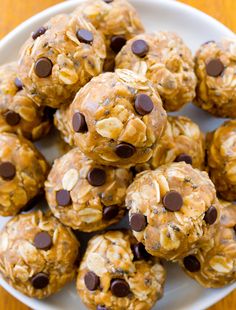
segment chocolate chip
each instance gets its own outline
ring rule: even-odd
[[[149,96],[145,94],[140,94],[136,96],[135,100],[135,104],[134,104],[136,112],[142,116],[148,114],[153,110],[154,106],[153,102]]]
[[[146,41],[142,40],[137,40],[132,43],[131,49],[133,53],[134,54],[140,57],[145,57],[149,50],[149,47]]]
[[[192,165],[192,157],[189,155],[184,153],[179,155],[178,155],[175,160],[175,162],[186,162],[184,163],[188,164]]]
[[[35,40],[46,32],[48,30],[44,27],[42,27],[38,28],[35,32],[33,32],[32,36],[33,40]]]
[[[213,59],[209,61],[206,65],[206,71],[209,76],[216,77],[220,76],[221,74],[224,70],[224,64],[222,63],[220,59]]]
[[[100,186],[104,185],[106,181],[106,174],[105,170],[98,168],[93,168],[88,172],[87,179],[90,185],[97,187]]]
[[[202,46],[206,45],[210,43],[215,43],[215,41],[214,40],[210,40],[205,42],[202,44]]]
[[[150,255],[146,250],[144,246],[140,241],[139,243],[135,244],[131,247],[134,255],[134,260],[145,260],[149,259]]]
[[[99,278],[94,272],[90,271],[88,272],[87,272],[84,278],[84,282],[88,290],[93,291],[97,289],[100,283],[100,279]]]
[[[72,120],[72,125],[75,132],[79,132],[82,133],[87,131],[88,130],[86,122],[84,115],[79,112],[78,112],[74,114]]]
[[[106,307],[102,305],[98,305],[96,309],[97,310],[107,310],[107,308]]]
[[[126,43],[126,41],[127,41],[125,37],[120,35],[116,35],[111,38],[111,41],[110,46],[114,53],[115,52],[116,54],[119,53],[122,48]]]
[[[207,224],[211,225],[216,221],[217,217],[217,210],[214,206],[210,206],[210,207],[205,213],[204,219]]]
[[[193,272],[197,272],[199,271],[201,267],[200,263],[197,258],[193,255],[188,255],[190,256],[185,257],[183,261],[184,265],[184,266],[188,271]]]
[[[130,289],[129,285],[125,280],[121,279],[113,279],[111,282],[111,291],[114,296],[119,297],[125,297],[130,294]]]
[[[119,211],[119,207],[115,205],[111,206],[105,206],[103,209],[103,219],[106,220],[110,220],[114,218],[118,215]]]
[[[110,3],[114,1],[113,0],[102,0],[106,3]]]
[[[16,169],[14,165],[12,163],[8,162],[4,162],[0,164],[0,176],[5,180],[11,180],[15,177],[16,173]]]
[[[131,229],[137,232],[139,232],[143,230],[146,226],[147,224],[145,216],[140,213],[135,213],[131,215],[130,219],[130,223]]]
[[[115,153],[116,153],[118,157],[123,158],[128,158],[133,156],[136,150],[134,146],[130,144],[126,143],[121,143],[117,145],[115,149]]]
[[[94,39],[93,34],[93,33],[85,29],[81,29],[76,32],[76,35],[79,41],[83,43],[88,43],[88,44],[92,43]]]
[[[40,78],[45,78],[51,75],[52,71],[53,65],[50,59],[46,58],[47,57],[42,57],[37,60],[34,67],[35,74]]]
[[[49,279],[48,275],[42,272],[41,272],[37,274],[31,279],[31,282],[34,288],[37,289],[42,289],[46,287],[49,283]]]
[[[56,192],[56,197],[57,203],[61,206],[67,206],[71,204],[71,201],[70,192],[66,190],[60,190]]]
[[[183,199],[179,192],[172,190],[174,191],[171,191],[167,192],[163,198],[163,204],[165,208],[169,211],[175,212],[173,211],[179,211],[181,208],[183,204]]]
[[[40,232],[37,234],[36,235],[34,239],[34,246],[38,249],[45,250],[45,251],[50,249],[52,246],[52,239],[48,232],[47,232],[43,231],[45,232]]]
[[[23,85],[21,81],[17,76],[14,81],[14,83],[18,90],[19,91],[23,89]]]
[[[13,111],[9,111],[7,112],[6,112],[4,116],[5,116],[5,119],[7,123],[11,126],[15,126],[15,125],[19,124],[19,123],[21,119],[20,115],[17,113]]]
[[[236,233],[236,223],[233,228]]]

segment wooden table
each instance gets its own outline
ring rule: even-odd
[[[28,18],[46,8],[62,1],[58,0],[42,0],[38,1],[34,0],[0,0],[0,38],[2,37],[23,21]],[[180,1],[191,5],[211,15],[219,20],[234,31],[236,32],[236,20],[235,16],[236,8],[236,0],[182,0]],[[4,289],[0,288],[0,309],[9,310],[29,310],[29,308],[18,301],[13,297],[7,293]],[[234,292],[208,310],[231,310],[236,309],[236,292]]]

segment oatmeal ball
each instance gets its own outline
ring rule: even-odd
[[[66,135],[66,140],[79,147],[86,155],[100,164],[118,166],[129,166],[148,161],[152,157],[154,145],[158,142],[164,131],[167,117],[160,98],[146,78],[138,76],[129,70],[118,70],[114,73],[105,73],[93,79],[84,87],[79,91],[68,111],[64,110],[61,111],[62,115],[58,118],[59,112],[56,116],[59,130]]]
[[[236,200],[236,120],[231,120],[226,122],[213,132],[208,134],[207,138],[208,160],[209,173],[212,180],[216,187],[216,189],[222,198],[231,201]]]
[[[192,101],[195,96],[195,89],[197,81],[194,71],[194,64],[192,55],[190,50],[183,41],[177,34],[169,32],[156,32],[158,33],[141,34],[129,40],[116,57],[116,68],[125,68],[130,69],[137,73],[147,77],[153,84],[155,88],[159,93],[163,101],[164,108],[168,111],[175,111],[180,109],[186,104]]]
[[[104,40],[101,34],[88,22],[84,18],[77,16],[72,17],[66,14],[62,14],[54,17],[42,27],[36,30],[22,48],[19,71],[19,76],[24,85],[29,96],[39,105],[47,105],[56,108],[63,104],[72,100],[77,91],[93,77],[101,73],[106,53]]]
[[[82,231],[89,232],[99,230],[119,221],[125,212],[124,202],[127,188],[132,180],[132,176],[128,169],[103,166],[97,164],[83,155],[78,148],[74,148],[65,155],[56,160],[45,184],[46,197],[50,208],[53,213],[63,224]]]
[[[77,281],[77,290],[82,300],[88,308],[94,310],[131,310],[135,309],[140,310],[148,310],[152,308],[157,300],[162,297],[165,278],[165,270],[158,260],[149,256],[142,244],[137,242],[135,238],[127,231],[109,231],[104,234],[96,236],[90,240],[87,250],[80,266]]]
[[[76,262],[78,255],[79,243],[69,228],[66,228],[49,213],[44,214],[40,211],[35,211],[31,213],[18,215],[9,221],[0,233],[0,272],[6,281],[12,286],[24,294],[33,297],[41,299],[49,296],[57,292],[75,277],[76,271]]]
[[[216,224],[216,233],[212,234],[212,238],[201,244],[200,248],[196,254],[185,257],[180,263],[186,273],[198,282],[205,287],[212,288],[222,287],[223,286],[236,281],[236,236],[235,238],[236,230],[236,205],[226,202],[220,201],[220,223]]]
[[[0,198],[1,196],[0,205],[0,216],[12,216],[16,214],[28,204],[34,197],[40,193],[44,186],[44,182],[46,178],[48,170],[48,165],[44,158],[34,146],[33,144],[24,138],[10,133],[0,133]]]
[[[235,75],[236,67],[236,38],[231,39],[227,38],[217,43],[213,41],[210,41],[202,45],[196,54],[195,61],[195,69],[198,79],[197,94],[195,102],[199,107],[218,117],[225,117],[236,118],[236,79]]]
[[[143,243],[147,251],[152,255],[170,260],[175,260],[183,257],[188,253],[196,248],[196,245],[210,227],[217,219],[218,200],[217,200],[214,186],[206,173],[194,168],[190,165],[183,162],[179,162],[161,166],[161,167],[153,171],[146,171],[139,174],[127,190],[126,205],[129,210],[129,219],[131,228],[138,241]]]
[[[45,109],[36,105],[27,95],[23,87],[22,83],[17,76],[17,72],[18,68],[16,63],[9,63],[0,67],[0,132],[9,132],[16,133],[27,138],[31,140],[36,140],[44,136],[49,132],[50,128],[50,122],[48,117],[47,117]]]
[[[136,35],[144,32],[144,28],[138,14],[133,6],[126,0],[87,0],[79,5],[79,7],[73,12],[76,16],[81,15],[88,19],[94,26],[98,30],[104,35],[107,53],[107,55],[104,67],[104,71],[113,71],[114,67],[114,59],[116,55],[121,49],[125,45],[126,41],[130,39]]]

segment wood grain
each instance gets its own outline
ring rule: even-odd
[[[16,27],[20,23],[35,14],[50,6],[63,1],[57,0],[43,0],[39,1],[31,0],[0,0],[0,38]],[[234,31],[236,31],[236,20],[235,16],[236,8],[236,0],[182,0],[180,2],[186,3],[203,11],[219,20]],[[0,288],[0,310],[29,310],[29,308],[18,301],[10,295],[2,288]],[[212,307],[207,310],[232,310],[236,309],[236,292],[234,292]]]

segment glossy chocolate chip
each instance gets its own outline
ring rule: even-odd
[[[165,208],[169,211],[175,212],[173,211],[179,211],[181,208],[183,204],[183,199],[180,193],[176,191],[172,190],[174,191],[171,191],[167,192],[163,198],[163,204]]]
[[[73,129],[75,132],[79,132],[82,133],[87,131],[88,130],[86,122],[84,115],[79,112],[78,112],[74,114],[72,119],[72,123]]]
[[[52,244],[52,239],[48,232],[43,231],[45,232],[40,232],[35,236],[34,241],[34,246],[38,249],[45,250],[45,251],[50,249],[51,248],[53,243]]]
[[[175,162],[184,162],[188,164],[192,165],[192,157],[189,155],[184,153],[179,155],[178,155],[175,160]]]
[[[134,260],[145,260],[149,259],[150,255],[146,250],[144,246],[141,242],[138,243],[133,245],[132,247],[132,251],[134,255]]]
[[[42,57],[37,60],[34,67],[35,74],[40,78],[45,78],[51,75],[52,71],[53,65],[50,59],[46,58],[47,57]]]
[[[114,53],[115,52],[116,54],[119,53],[122,48],[126,43],[126,41],[125,37],[120,35],[116,35],[111,38],[111,41],[110,46]]]
[[[14,83],[18,90],[19,91],[23,89],[23,85],[21,81],[17,76],[14,81]]]
[[[145,57],[149,50],[149,47],[146,41],[142,40],[137,40],[132,43],[131,49],[133,53],[134,54],[140,57]]]
[[[110,220],[114,218],[118,215],[119,211],[119,207],[115,205],[113,206],[105,206],[103,209],[103,219],[106,220]]]
[[[48,30],[44,27],[40,27],[34,32],[33,32],[32,36],[33,40],[35,40],[46,32]]]
[[[217,210],[214,206],[210,206],[210,207],[205,213],[204,219],[207,224],[212,225],[214,222],[215,224],[215,222],[217,218]]]
[[[125,280],[121,279],[113,279],[111,282],[111,291],[114,296],[119,297],[124,297],[128,296],[130,292],[130,288],[128,283]]]
[[[105,170],[98,168],[93,168],[88,172],[87,179],[90,185],[97,187],[100,186],[104,185],[106,181],[106,174]]]
[[[149,96],[145,94],[140,94],[136,96],[135,102],[134,106],[137,113],[142,116],[148,114],[153,110],[154,106],[153,102]]]
[[[96,309],[97,310],[107,310],[107,308],[106,307],[102,305],[98,305]]]
[[[224,70],[224,65],[221,61],[220,59],[213,59],[209,61],[206,65],[206,71],[209,76],[216,77],[220,76]]]
[[[5,113],[5,119],[7,123],[11,126],[15,126],[20,123],[21,118],[19,114],[13,111],[9,111]]]
[[[121,143],[116,146],[115,151],[116,155],[121,158],[129,158],[133,156],[136,150],[134,146],[130,144],[126,143]]]
[[[16,169],[14,165],[12,163],[8,162],[4,162],[0,164],[0,175],[3,179],[9,181],[7,180],[11,180],[15,177],[16,173]]]
[[[131,229],[137,232],[139,232],[143,230],[146,226],[147,224],[146,217],[140,213],[133,213],[130,218],[130,225]]]
[[[93,33],[85,29],[81,29],[77,31],[76,34],[77,37],[80,42],[89,44],[93,42],[94,39],[93,34]]]
[[[184,265],[184,266],[188,271],[193,272],[197,272],[199,271],[201,267],[200,263],[197,258],[193,255],[188,255],[190,256],[185,257],[183,261]]]
[[[70,192],[66,190],[60,190],[56,192],[56,199],[59,206],[67,206],[71,204],[71,199]]]
[[[97,289],[100,283],[100,280],[98,276],[93,272],[89,271],[90,272],[87,272],[84,278],[84,282],[88,290],[93,291]]]
[[[46,287],[49,283],[49,279],[48,275],[42,272],[41,272],[37,274],[31,279],[31,282],[34,288],[37,289],[42,289]]]

